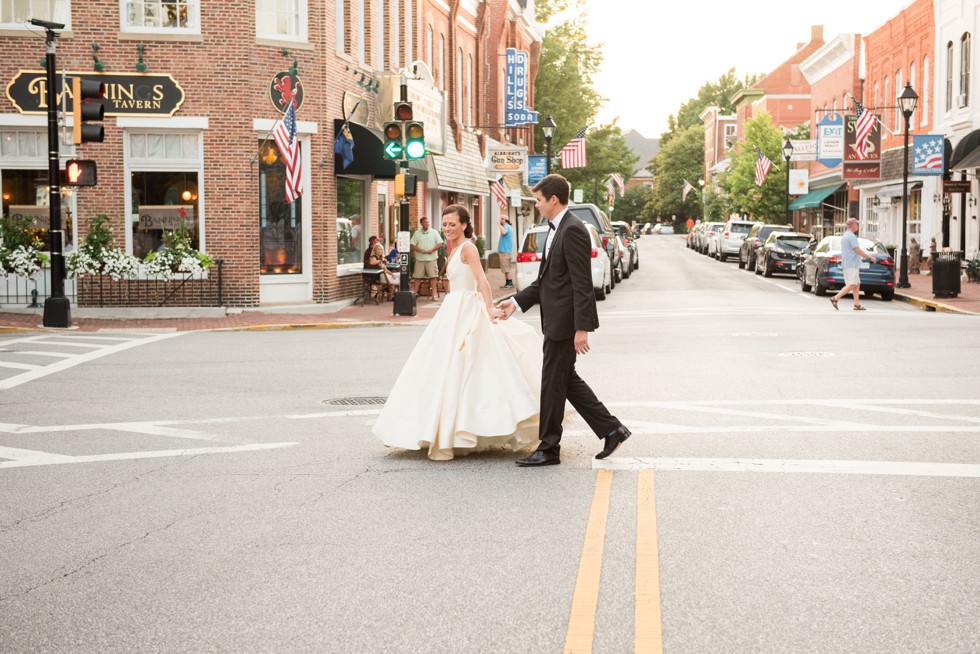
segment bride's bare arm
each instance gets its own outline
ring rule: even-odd
[[[492,294],[488,280],[482,266],[482,263],[475,245],[468,241],[463,244],[459,255],[463,263],[469,266],[477,282],[478,288],[485,302],[488,313],[492,318],[498,317],[500,310],[494,306]]]

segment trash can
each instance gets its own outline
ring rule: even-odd
[[[939,298],[956,298],[961,290],[960,256],[959,252],[943,251],[931,253],[931,272],[933,284],[933,296]]]

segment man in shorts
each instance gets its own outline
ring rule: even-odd
[[[854,303],[853,310],[866,310],[860,303],[860,267],[863,258],[877,260],[876,256],[863,250],[860,246],[856,234],[858,230],[859,222],[856,218],[852,217],[846,221],[846,230],[842,237],[842,264],[844,283],[844,287],[834,296],[830,300],[835,310],[838,309],[838,301],[849,292],[853,293]]]
[[[420,228],[415,231],[411,239],[411,251],[415,253],[415,265],[413,273],[413,291],[417,296],[420,289],[421,279],[426,278],[430,279],[430,291],[432,300],[438,300],[436,280],[439,274],[437,261],[439,250],[443,242],[437,230],[430,229],[428,216],[420,219]]]
[[[504,276],[505,280],[505,284],[501,288],[510,289],[514,289],[514,284],[511,276],[512,272],[512,256],[514,245],[514,231],[507,216],[501,214],[499,222],[499,229],[500,235],[498,243],[498,256],[500,269]]]

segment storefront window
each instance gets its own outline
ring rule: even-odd
[[[198,176],[196,172],[140,171],[131,174],[131,189],[133,225],[133,255],[142,259],[150,252],[156,250],[164,244],[163,235],[165,231],[173,231],[184,224],[192,238],[192,247],[200,249],[198,198]]]
[[[198,27],[199,0],[126,0],[124,15],[124,29],[138,31],[196,31]]]
[[[286,39],[293,40],[306,40],[307,5],[306,0],[257,0],[255,5],[256,9],[256,35],[260,38]]]
[[[260,273],[274,275],[303,273],[302,248],[302,208],[303,196],[298,197],[291,203],[286,202],[285,190],[286,168],[275,142],[271,139],[260,144],[259,171],[260,269]]]
[[[31,25],[25,25],[30,19],[34,18],[66,24],[66,28],[70,28],[69,21],[70,14],[69,7],[69,0],[34,0],[29,2],[25,0],[0,0],[0,27],[25,29]]]
[[[350,264],[361,264],[363,253],[366,248],[366,237],[364,232],[365,208],[364,191],[365,184],[361,180],[346,178],[337,178],[337,258],[338,266]]]

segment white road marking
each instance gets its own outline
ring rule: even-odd
[[[0,367],[5,368],[15,369],[22,370],[33,370],[38,368],[42,366],[32,364],[26,364],[20,363],[6,362],[0,361]]]
[[[787,291],[791,292],[795,294],[800,294],[806,297],[806,294],[802,294],[799,288],[794,288],[788,287],[778,283],[774,284],[780,288]]]
[[[808,460],[774,459],[672,458],[633,458],[611,457],[603,460],[593,460],[592,469],[631,470],[651,469],[661,471],[720,472],[749,472],[871,475],[882,475],[980,478],[980,464],[888,461]]]
[[[33,456],[29,456],[16,460],[0,462],[0,468],[14,468],[47,465],[70,464],[128,460],[169,457],[173,457],[269,450],[290,447],[299,444],[294,442],[274,443],[253,444],[224,447],[213,447],[137,452],[130,452],[80,456],[68,456],[38,452]],[[0,457],[5,458],[0,449]]]
[[[44,341],[44,345],[64,346],[73,347],[96,348],[101,348],[105,346],[100,344],[67,342],[47,340],[48,341]]]
[[[61,352],[38,351],[30,350],[20,350],[13,353],[17,354],[39,356],[44,356],[58,358],[72,358],[78,356],[77,354],[73,354]]]
[[[61,361],[0,380],[0,390],[10,389],[30,381],[56,373],[86,362],[114,354],[132,348],[179,336],[188,332],[173,332],[171,333],[159,333],[143,338],[134,339],[81,354],[66,355],[62,354],[37,352],[17,352],[21,354],[31,354],[55,357],[66,357]],[[45,336],[22,339],[13,339],[4,343],[29,342],[44,340]]]

